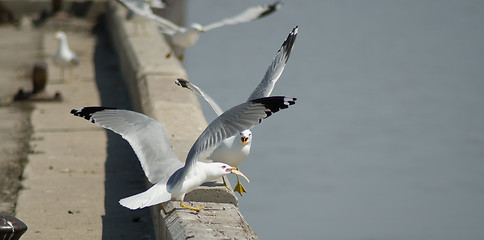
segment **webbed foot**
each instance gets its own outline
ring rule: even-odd
[[[234,191],[239,193],[242,197],[242,194],[246,192],[246,191],[245,187],[241,184],[239,179],[237,175],[237,183],[235,187],[234,186]]]
[[[180,204],[181,207],[186,208],[192,210],[199,211],[199,210],[204,208],[203,206],[197,207],[192,207],[184,205],[183,201],[181,201]]]

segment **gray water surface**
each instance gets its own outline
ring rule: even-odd
[[[186,50],[185,63],[191,81],[203,88],[226,109],[244,101],[259,82],[280,45],[294,25],[299,25],[299,35],[287,66],[273,93],[298,98],[296,105],[268,119],[253,129],[254,141],[250,157],[239,167],[252,181],[245,185],[249,192],[240,198],[240,208],[250,225],[262,239],[484,239],[484,1],[378,0],[354,1],[286,0],[282,9],[274,15],[256,22],[217,29],[202,35],[198,44]],[[188,22],[210,23],[263,1],[205,0],[188,2]],[[215,116],[205,104],[206,117],[211,121]]]

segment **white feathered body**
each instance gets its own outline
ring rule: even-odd
[[[181,181],[177,179],[177,184],[175,184],[171,187],[168,188],[168,190],[171,194],[171,200],[183,200],[184,195],[198,187],[203,183],[216,180],[229,173],[230,172],[220,171],[221,168],[217,168],[223,164],[219,163],[213,163],[197,162],[194,166],[186,175]],[[176,172],[172,177],[176,178]],[[179,171],[181,172],[181,168]]]
[[[172,42],[176,45],[183,48],[187,48],[194,45],[198,40],[199,39],[200,31],[196,29],[190,28],[191,29],[187,29],[184,31],[176,32],[172,35],[171,36]]]
[[[56,64],[62,67],[71,67],[75,66],[79,64],[78,61],[76,54],[70,50],[68,44],[66,36],[64,33],[58,32],[56,36],[58,40],[58,44],[57,51],[53,58],[55,64]]]
[[[228,164],[235,167],[239,166],[248,156],[250,152],[251,143],[250,139],[244,147],[239,138],[239,134],[231,137],[224,140],[212,153],[209,158],[216,162],[220,162]]]
[[[211,163],[197,162],[184,177],[182,177],[184,168],[181,168],[171,175],[170,179],[166,182],[161,182],[154,185],[146,191],[120,200],[119,202],[121,205],[134,210],[155,205],[171,200],[176,200],[180,201],[184,199],[185,194],[193,190],[202,184],[206,182],[215,180],[225,175],[229,174],[229,172],[223,171],[217,166],[222,166],[221,163]]]

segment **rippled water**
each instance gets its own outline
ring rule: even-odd
[[[293,27],[299,25],[299,36],[287,67],[272,95],[288,95],[299,99],[295,106],[272,117],[253,129],[254,139],[251,155],[240,167],[252,182],[246,185],[248,193],[240,198],[240,208],[250,225],[262,239],[484,239],[484,1],[449,1],[389,0],[350,1],[286,0],[281,10],[273,16],[252,23],[217,29],[203,35],[197,45],[187,50],[185,62],[190,79],[208,92],[226,109],[245,100],[258,83],[282,42]],[[188,2],[188,22],[196,21],[206,24],[237,12],[262,1],[225,1],[205,0]],[[210,120],[216,116],[205,106],[206,118]]]

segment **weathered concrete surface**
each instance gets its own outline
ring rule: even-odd
[[[52,0],[2,0],[1,3],[4,7],[14,13],[17,19],[23,16],[38,16],[41,12],[48,13],[52,12]],[[90,19],[94,19],[98,17],[105,9],[105,5],[108,0],[63,0],[62,10],[76,17],[80,17]]]
[[[171,233],[173,239],[258,239],[255,234],[248,225],[239,210],[233,204],[219,203],[193,203],[197,206],[204,206],[203,210],[196,212],[185,210],[176,211],[167,216],[163,215],[167,226]],[[179,207],[179,201],[173,201],[164,205],[167,211]]]
[[[50,239],[54,236],[64,237],[85,235],[86,239],[101,238],[102,224],[101,217],[104,213],[103,203],[104,193],[103,189],[104,177],[105,141],[91,141],[87,139],[105,139],[105,133],[93,127],[87,127],[80,122],[69,119],[68,113],[71,106],[76,105],[99,105],[99,100],[93,76],[93,68],[90,62],[94,44],[94,38],[84,33],[67,33],[71,47],[74,51],[79,53],[81,65],[75,72],[73,81],[68,84],[54,84],[48,85],[47,89],[60,91],[64,96],[68,96],[63,103],[37,103],[32,115],[33,137],[36,141],[32,142],[33,154],[29,154],[29,162],[24,171],[23,189],[20,193],[16,209],[17,217],[25,222],[29,228],[23,238],[28,239]],[[50,59],[46,59],[49,64],[49,82],[60,82],[60,76],[51,63]],[[46,56],[56,51],[53,45],[54,41],[49,41],[52,34],[46,33],[44,38]]]
[[[64,102],[35,103],[31,121],[33,129],[32,154],[28,155],[29,162],[24,171],[23,189],[20,193],[17,203],[16,216],[27,224],[29,229],[21,239],[149,239],[153,237],[151,218],[148,210],[131,211],[120,206],[117,201],[121,198],[144,190],[144,175],[139,169],[139,164],[129,145],[117,135],[109,133],[82,119],[69,115],[70,109],[84,106],[101,105],[129,108],[129,97],[123,89],[116,56],[109,52],[110,47],[106,35],[93,35],[88,31],[67,31],[70,46],[78,55],[81,65],[74,72],[72,81],[66,82],[60,79],[60,70],[52,64],[51,56],[55,51],[56,43],[53,39],[54,31],[44,32],[42,50],[49,67],[49,80],[48,91],[60,91],[64,97]],[[94,25],[86,21],[87,26]]]
[[[22,239],[150,239],[155,235],[157,239],[181,239],[192,238],[203,239],[211,234],[211,239],[252,239],[257,238],[236,208],[238,198],[218,182],[208,183],[209,187],[201,187],[186,196],[187,204],[209,206],[198,213],[179,208],[179,202],[169,202],[166,207],[175,207],[174,214],[167,216],[161,215],[157,207],[134,211],[127,210],[118,204],[119,199],[146,190],[145,179],[137,160],[128,144],[117,135],[103,130],[82,119],[69,115],[70,109],[84,106],[97,105],[131,108],[145,112],[161,122],[166,128],[171,142],[179,159],[184,160],[190,147],[206,125],[199,103],[194,95],[174,84],[175,79],[186,75],[181,64],[174,58],[164,59],[169,49],[164,40],[152,23],[144,21],[146,31],[141,34],[135,28],[134,23],[125,20],[126,9],[114,7],[108,20],[113,42],[118,49],[120,62],[102,50],[110,49],[110,42],[99,35],[95,36],[89,33],[90,23],[85,26],[77,19],[74,27],[69,26],[69,20],[60,20],[44,27],[47,31],[42,36],[42,55],[49,64],[49,84],[46,89],[51,92],[60,91],[66,100],[60,103],[35,103],[32,118],[33,135],[31,144],[33,153],[29,155],[29,162],[24,172],[23,190],[19,194],[16,216],[27,224],[29,229]],[[59,70],[51,64],[51,56],[54,52],[53,30],[59,27],[66,29],[70,45],[80,58],[81,66],[74,70],[73,81],[65,82],[60,79]],[[153,211],[154,223],[157,227],[153,235],[148,211]],[[121,86],[120,70],[129,90],[129,95]],[[203,217],[203,221],[191,221],[191,215]],[[220,202],[216,203],[188,202],[192,200]],[[205,230],[202,235],[192,233],[200,229]],[[133,98],[133,104],[129,105],[129,97]],[[170,223],[168,228],[164,224],[166,220]],[[98,29],[98,33],[106,30]]]
[[[30,136],[30,125],[29,120],[30,112],[30,108],[29,104],[10,104],[13,97],[19,88],[30,89],[32,88],[30,80],[31,71],[34,64],[40,57],[40,32],[20,29],[9,25],[0,27],[0,47],[1,51],[0,56],[0,163],[0,212],[6,212],[10,214],[14,214],[17,192],[20,187],[20,183],[19,179],[22,175],[23,167],[28,151],[28,143]],[[19,53],[18,48],[24,49]]]

